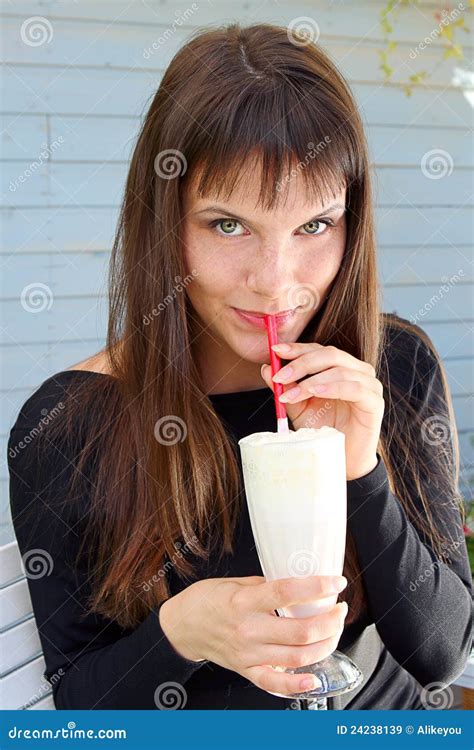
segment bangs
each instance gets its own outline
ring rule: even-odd
[[[247,175],[260,168],[261,184],[258,202],[265,210],[272,210],[282,198],[285,204],[289,184],[299,174],[303,174],[309,201],[323,206],[328,197],[336,194],[359,178],[363,169],[363,162],[352,129],[324,103],[318,106],[308,90],[300,96],[294,93],[294,80],[289,87],[286,81],[265,94],[261,88],[234,98],[224,104],[225,116],[218,105],[215,111],[221,112],[220,118],[210,116],[194,136],[192,151],[196,158],[190,160],[188,178],[197,171],[201,173],[195,187],[201,197],[213,195],[228,201],[233,191],[245,182]]]

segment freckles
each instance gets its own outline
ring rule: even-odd
[[[344,248],[335,247],[336,243],[331,247],[325,248],[321,253],[317,255],[311,263],[307,265],[305,271],[302,275],[302,284],[310,288],[314,289],[321,302],[328,293],[339,271],[344,253]]]
[[[188,240],[183,247],[184,257],[188,272],[195,271],[195,278],[192,283],[195,285],[201,286],[204,280],[208,278],[211,269],[213,264],[211,254],[206,248],[206,244],[204,238],[199,236],[199,232],[194,236],[189,236]]]
[[[345,243],[341,237],[334,237],[327,245],[327,246],[323,252],[323,271],[325,270],[328,276],[332,277],[334,273],[338,271],[344,255],[345,249]]]
[[[206,253],[201,251],[195,255],[195,262],[193,267],[196,272],[196,276],[192,283],[197,288],[201,294],[211,296],[231,294],[232,290],[236,288],[237,284],[234,280],[234,276],[229,271],[221,262],[217,262],[215,257],[210,253]]]
[[[191,241],[183,237],[181,247],[183,261],[186,269],[187,273],[191,272],[193,268],[197,268],[198,262],[198,255],[195,250]]]
[[[318,287],[322,287],[333,279],[340,267],[344,251],[340,251],[339,248],[333,246],[325,248],[313,256],[311,262],[302,269],[302,278],[308,280],[308,270],[312,283]]]

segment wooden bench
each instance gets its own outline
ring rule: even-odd
[[[51,686],[44,676],[45,664],[22,561],[16,540],[0,548],[0,710],[16,709],[31,710],[55,710]]]

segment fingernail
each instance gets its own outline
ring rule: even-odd
[[[308,391],[312,394],[315,395],[319,393],[321,393],[327,390],[328,390],[329,384],[315,384],[310,387],[308,387]]]
[[[290,399],[299,395],[301,391],[301,388],[297,387],[284,392],[279,398],[280,402],[286,402]]]
[[[281,382],[283,383],[291,379],[294,371],[292,367],[289,366],[284,369],[278,371],[272,378],[274,382]]]
[[[268,365],[264,364],[261,367],[261,375],[263,376],[264,371],[267,366]]]
[[[312,676],[314,677],[310,677],[303,679],[300,683],[300,689],[304,691],[323,687],[322,684],[318,677]]]
[[[272,349],[275,350],[283,352],[289,352],[291,348],[292,347],[287,344],[283,343],[279,343],[271,346]]]
[[[343,576],[334,576],[332,579],[331,584],[335,589],[335,590],[339,592],[341,591],[346,587],[347,583],[347,579]]]

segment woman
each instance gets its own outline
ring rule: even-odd
[[[329,701],[329,708],[423,708],[432,685],[448,684],[462,671],[470,649],[471,581],[462,531],[462,501],[457,490],[459,455],[452,404],[443,366],[429,337],[417,326],[379,310],[373,215],[367,151],[361,120],[347,84],[320,48],[282,28],[262,24],[245,28],[235,25],[198,33],[175,55],[145,118],[132,159],[110,267],[110,316],[105,350],[47,379],[24,404],[10,435],[11,510],[26,568],[32,549],[46,562],[46,575],[30,574],[28,582],[47,666],[57,708],[153,709],[160,708],[280,709],[297,707],[287,696],[298,691],[305,675],[274,670],[269,666],[302,667],[325,657],[337,647],[363,666],[364,683],[352,693]],[[283,351],[287,409],[292,427],[332,425],[346,434],[348,532],[343,581],[320,575],[265,583],[256,553],[245,502],[237,440],[253,432],[276,429],[265,331],[249,313],[289,312],[280,323],[279,338],[291,346]],[[279,618],[274,611],[285,603],[318,599],[336,589],[342,600],[328,613],[310,618]]]

